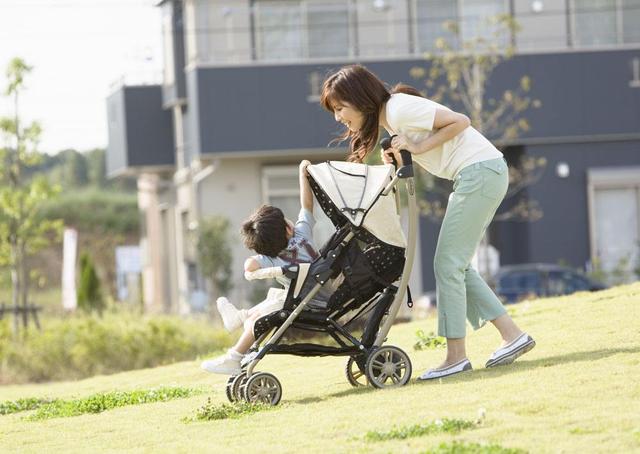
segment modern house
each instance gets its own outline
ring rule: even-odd
[[[321,82],[328,72],[348,63],[363,63],[390,84],[401,81],[420,86],[410,75],[412,67],[429,67],[423,53],[434,50],[434,39],[442,34],[441,22],[448,19],[459,23],[458,41],[484,33],[481,23],[486,17],[501,13],[513,15],[523,30],[510,38],[517,48],[516,56],[495,70],[487,96],[497,95],[526,75],[532,79],[532,96],[541,101],[541,107],[525,113],[531,128],[503,150],[512,164],[522,156],[545,157],[548,166],[540,181],[522,190],[521,197],[537,200],[544,214],[537,222],[494,222],[490,242],[500,251],[502,264],[561,261],[582,269],[595,259],[611,269],[627,256],[631,268],[640,258],[638,243],[640,236],[640,2],[634,0],[167,0],[160,2],[164,25],[164,83],[160,86],[120,86],[108,99],[109,132],[108,167],[109,175],[132,174],[138,175],[139,204],[143,221],[143,288],[145,304],[150,311],[188,313],[206,297],[192,236],[200,220],[219,214],[231,220],[234,261],[234,300],[247,300],[250,290],[242,277],[242,263],[247,253],[236,234],[242,220],[263,202],[280,206],[292,218],[298,210],[297,165],[301,159],[320,161],[345,157],[345,147],[327,146],[341,128],[318,104]],[[434,288],[432,261],[439,224],[425,218],[421,219],[420,252],[413,278],[414,294]],[[323,220],[315,232],[320,239],[330,230]]]

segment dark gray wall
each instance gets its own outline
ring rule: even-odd
[[[540,182],[529,189],[529,196],[540,201],[544,214],[542,220],[529,224],[529,262],[556,262],[562,259],[575,266],[583,267],[590,256],[587,192],[587,172],[588,168],[619,166],[640,166],[640,141],[630,142],[590,143],[561,145],[535,146],[527,147],[527,154],[534,156],[545,156],[548,161],[548,168]],[[556,164],[563,161],[570,164],[570,176],[565,179],[557,177],[555,170]]]
[[[309,80],[312,73],[317,72],[321,79],[340,65],[291,65],[218,68],[199,68],[188,74],[187,85],[194,129],[199,131],[197,152],[206,154],[224,151],[239,151],[325,147],[340,129],[331,115],[323,111],[317,102],[308,102],[307,97],[312,93]],[[640,122],[640,89],[630,87],[631,71],[631,58],[640,57],[639,50],[622,51],[590,52],[518,56],[499,67],[493,76],[489,96],[502,93],[505,89],[517,87],[521,76],[528,75],[532,78],[532,96],[542,101],[542,108],[526,113],[532,128],[524,137],[535,138],[631,133],[638,133]],[[366,64],[370,69],[391,84],[401,81],[420,86],[420,81],[411,80],[409,70],[417,65],[426,66],[425,61],[395,61]]]
[[[630,166],[640,166],[640,140],[614,142],[555,144],[522,147],[527,155],[546,158],[547,166],[540,180],[525,190],[524,196],[539,202],[544,217],[534,222],[501,221],[491,224],[491,242],[500,252],[502,265],[532,262],[556,263],[563,262],[582,269],[590,258],[587,187],[587,171],[591,168]],[[441,223],[423,219],[421,225],[421,240],[423,263],[423,281],[425,290],[435,289],[432,260]],[[566,178],[559,178],[556,174],[556,166],[560,161],[570,164],[570,175]],[[509,199],[503,202],[497,213],[504,212],[514,201]],[[509,149],[505,154],[509,158]]]
[[[109,175],[114,175],[127,170],[138,168],[162,166],[173,166],[175,162],[173,125],[171,112],[162,109],[162,95],[161,86],[135,86],[123,87],[108,98],[109,143],[107,154],[107,169]]]

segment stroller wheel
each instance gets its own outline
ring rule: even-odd
[[[230,376],[227,382],[225,391],[227,399],[232,403],[238,401],[243,397],[239,394],[239,390],[242,379],[246,377],[246,374],[242,373],[240,374]]]
[[[393,346],[383,346],[373,351],[366,360],[365,371],[368,380],[374,387],[378,388],[397,387],[405,385],[410,379],[412,371],[412,367],[411,362],[407,354],[402,350]]]
[[[247,380],[243,380],[240,386],[240,392],[245,401],[252,403],[255,402],[261,402],[273,405],[277,405],[281,399],[282,393],[282,388],[280,382],[273,374],[259,372],[252,375]]]
[[[348,382],[354,387],[367,386],[369,383],[365,374],[360,367],[354,357],[349,357],[345,368],[345,372]]]

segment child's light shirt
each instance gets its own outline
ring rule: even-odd
[[[313,238],[312,231],[315,221],[312,213],[308,210],[301,208],[298,218],[294,226],[292,238],[288,242],[287,248],[282,251],[277,257],[272,257],[260,254],[253,257],[259,264],[261,268],[289,266],[287,265],[312,262],[319,256],[313,244]],[[283,276],[277,278],[277,281],[285,287],[289,286],[291,280]]]

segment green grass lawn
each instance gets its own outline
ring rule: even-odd
[[[273,410],[256,412],[229,419],[184,423],[210,399],[213,404],[225,403],[224,376],[212,376],[200,370],[198,361],[92,378],[76,382],[6,386],[0,388],[0,403],[25,398],[83,398],[100,392],[127,391],[176,386],[197,389],[208,387],[208,392],[170,401],[124,406],[100,413],[33,421],[25,419],[29,411],[0,416],[0,452],[97,451],[198,452],[425,452],[444,444],[441,452],[462,452],[463,446],[493,445],[495,449],[482,452],[501,452],[495,445],[533,452],[640,452],[640,283],[596,293],[525,302],[509,308],[517,323],[537,340],[537,347],[510,366],[484,370],[485,359],[500,342],[496,331],[490,326],[468,335],[468,355],[477,370],[439,382],[418,384],[413,380],[405,388],[386,390],[352,389],[344,377],[345,358],[301,358],[289,356],[266,357],[258,369],[276,374],[283,386],[283,402]],[[387,342],[405,349],[412,358],[415,377],[425,369],[440,363],[444,349],[413,351],[417,330],[431,331],[436,327],[434,318],[394,326]],[[480,413],[486,414],[480,425],[455,432],[432,430],[442,420],[474,421]],[[366,436],[369,431],[387,433],[393,430],[414,435],[403,439]],[[417,425],[428,426],[421,432],[410,428]]]

